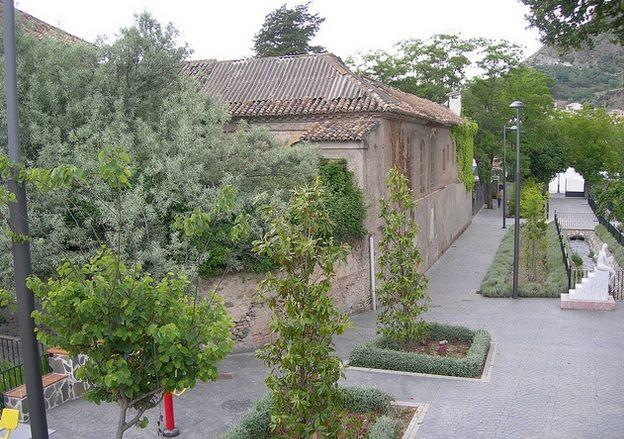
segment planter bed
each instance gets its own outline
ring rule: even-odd
[[[568,292],[568,279],[565,265],[563,259],[559,240],[554,222],[550,222],[546,231],[547,245],[543,256],[546,273],[542,282],[531,282],[520,280],[519,293],[520,297],[546,297],[559,298],[561,294]],[[494,259],[485,276],[480,288],[481,294],[486,297],[510,297],[512,293],[511,279],[513,268],[513,243],[514,239],[512,226],[502,240]],[[523,270],[521,266],[521,278]]]
[[[344,395],[345,409],[346,413],[343,422],[356,427],[343,437],[351,439],[401,439],[410,423],[417,413],[417,408],[392,405],[392,397],[377,389],[351,387],[341,389]],[[270,417],[269,412],[271,401],[267,395],[255,403],[253,407],[243,416],[241,420],[223,435],[221,439],[269,439],[276,436],[269,434],[269,425]]]
[[[397,344],[380,337],[373,340],[356,345],[350,355],[349,365],[368,368],[430,374],[473,378],[479,376],[482,372],[490,344],[490,334],[483,329],[473,330],[460,326],[447,325],[436,323],[429,323],[427,338],[433,340],[446,340],[451,344],[461,344],[470,343],[470,347],[465,356],[458,358],[450,356],[434,355],[407,351]]]

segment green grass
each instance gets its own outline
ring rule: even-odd
[[[543,282],[521,282],[519,286],[519,296],[524,297],[558,297],[568,291],[568,281],[566,269],[563,261],[559,242],[554,221],[547,226],[546,236],[547,242],[545,258],[546,262],[546,275]],[[495,258],[488,270],[481,285],[481,294],[486,297],[510,297],[512,293],[512,287],[510,279],[513,268],[513,228],[512,226],[503,239],[496,254]]]

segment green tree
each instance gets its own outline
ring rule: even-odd
[[[425,41],[417,39],[406,40],[396,44],[394,52],[376,51],[361,55],[357,59],[351,58],[348,62],[355,67],[358,72],[406,92],[441,103],[446,101],[448,92],[457,90],[465,82],[467,69],[473,65],[491,74],[503,71],[519,59],[519,47],[505,41],[496,41],[479,38],[467,39],[455,34],[438,34]],[[473,56],[477,61],[472,61]]]
[[[475,154],[480,180],[489,186],[492,178],[492,167],[494,158],[502,158],[503,127],[515,123],[513,119],[515,115],[509,107],[510,103],[519,99],[526,105],[522,111],[521,168],[523,175],[532,176],[543,182],[549,181],[554,174],[565,167],[566,150],[567,146],[560,135],[561,127],[555,115],[552,96],[549,87],[550,79],[538,71],[524,67],[516,67],[499,76],[473,78],[466,86],[463,96],[463,106],[464,114],[472,119],[478,124],[479,128],[475,141]],[[515,164],[515,131],[509,132],[508,169]],[[485,199],[491,208],[491,197]],[[487,190],[488,195],[492,192]]]
[[[559,116],[561,127],[561,135],[568,148],[568,164],[590,182],[597,182],[602,180],[601,172],[608,172],[613,175],[618,174],[624,170],[624,148],[621,142],[621,134],[624,130],[624,123],[618,122],[612,118],[602,109],[596,109],[586,106],[582,110],[573,113],[561,112]]]
[[[522,236],[525,241],[522,246],[524,253],[524,267],[528,281],[536,281],[541,273],[540,270],[543,266],[543,254],[546,248],[547,242],[545,238],[546,234],[547,225],[545,221],[545,209],[546,199],[541,184],[533,181],[529,181],[524,184],[521,191],[521,197],[520,208],[522,217],[527,220],[521,227]]]
[[[285,211],[269,205],[262,209],[271,227],[263,238],[255,243],[254,249],[257,253],[270,258],[278,268],[276,272],[270,272],[260,284],[259,295],[273,313],[269,325],[274,339],[258,351],[258,357],[265,361],[271,372],[265,381],[271,396],[271,428],[276,434],[294,438],[323,436],[336,437],[340,427],[338,420],[340,405],[337,382],[342,373],[340,359],[334,354],[333,337],[344,332],[349,322],[348,317],[336,308],[329,294],[336,262],[345,261],[349,246],[336,244],[331,236],[332,226],[322,187],[318,179],[313,186],[295,190]]]
[[[238,193],[233,210],[233,214],[246,213],[250,215],[251,236],[244,242],[230,243],[233,215],[214,224],[210,256],[204,265],[207,273],[253,268],[263,261],[249,257],[252,241],[262,235],[265,225],[253,206],[253,199],[259,192],[267,192],[276,200],[285,200],[288,190],[312,180],[318,171],[318,155],[314,147],[299,144],[285,149],[267,132],[243,125],[234,133],[224,133],[224,126],[229,120],[226,108],[197,91],[197,86],[191,79],[180,74],[180,65],[189,51],[175,43],[177,33],[171,26],[163,26],[147,15],[140,15],[134,26],[121,30],[119,38],[109,44],[87,45],[69,45],[47,38],[40,40],[20,33],[17,38],[21,134],[27,164],[37,167],[51,167],[70,163],[90,173],[98,169],[98,153],[102,145],[124,145],[132,158],[132,187],[125,191],[121,200],[127,219],[120,255],[126,262],[138,261],[155,276],[161,276],[185,263],[186,247],[170,226],[176,217],[213,205],[224,183],[235,187]],[[70,192],[29,193],[34,273],[46,277],[68,257],[84,260],[103,242],[112,247],[117,227],[115,218],[98,200],[110,200],[112,195],[104,183],[97,181],[87,187],[81,186]],[[10,290],[12,275],[9,239],[0,233],[0,287]],[[6,138],[4,113],[0,111],[0,138]],[[6,218],[6,209],[0,209],[0,218]]]
[[[419,320],[419,315],[428,309],[427,277],[418,269],[422,259],[419,248],[416,242],[419,228],[413,217],[414,199],[408,185],[408,180],[396,166],[389,171],[386,181],[388,199],[381,199],[382,237],[379,250],[380,258],[380,268],[378,276],[381,282],[377,292],[381,305],[385,307],[378,317],[378,332],[391,340],[406,344],[421,342],[426,330],[426,322]]]
[[[585,44],[592,44],[592,37],[605,33],[611,33],[620,45],[624,45],[624,4],[619,0],[520,0],[531,9],[527,17],[532,26],[540,30],[543,42],[565,48],[577,48]]]
[[[84,264],[67,260],[60,265],[53,276],[46,280],[33,276],[28,280],[28,286],[41,301],[41,309],[33,313],[41,343],[66,349],[71,356],[85,355],[85,362],[77,371],[77,377],[87,383],[86,397],[97,404],[103,401],[119,403],[120,414],[115,437],[119,439],[134,425],[146,426],[144,412],[158,404],[163,393],[194,386],[197,380],[216,379],[218,362],[228,353],[233,344],[230,335],[232,322],[219,297],[214,290],[207,300],[188,294],[190,282],[184,274],[170,272],[159,278],[153,277],[138,264],[126,265],[119,254],[124,236],[123,230],[128,223],[121,195],[130,188],[132,175],[129,155],[123,149],[115,148],[100,152],[98,173],[87,178],[73,168],[61,167],[54,170],[33,169],[23,172],[28,180],[47,193],[54,186],[70,190],[76,183],[89,184],[99,178],[115,195],[113,202],[99,200],[108,207],[118,224],[114,247],[104,245]],[[192,235],[206,223],[188,221],[184,225],[185,234]],[[128,420],[128,410],[136,411]]]
[[[266,16],[262,27],[254,37],[254,50],[257,57],[293,55],[322,52],[323,47],[310,45],[310,42],[326,19],[309,11],[310,2],[290,8],[285,4],[270,13]]]

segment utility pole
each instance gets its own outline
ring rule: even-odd
[[[31,314],[34,310],[34,298],[32,292],[26,287],[26,279],[31,273],[30,245],[28,241],[12,239],[15,285],[18,307],[17,314],[22,352],[22,357],[29,409],[31,439],[48,439],[48,433],[38,348],[34,330],[34,324]],[[14,163],[18,164],[22,162],[20,148],[17,89],[14,4],[13,0],[3,0],[4,8],[4,55],[5,87],[9,159]],[[9,191],[15,194],[16,202],[9,204],[11,231],[15,234],[28,237],[28,227],[25,185],[16,181],[16,171],[12,170],[7,185]]]
[[[514,238],[514,250],[513,273],[512,298],[518,299],[519,267],[519,255],[520,233],[520,217],[519,213],[521,196],[520,173],[520,137],[521,123],[520,112],[524,105],[521,101],[514,101],[509,107],[516,109],[516,164],[515,187],[515,215]]]

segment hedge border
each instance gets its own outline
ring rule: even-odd
[[[519,296],[524,297],[534,297],[559,298],[561,294],[568,292],[568,280],[566,268],[563,261],[559,240],[554,222],[548,224],[546,234],[547,242],[546,255],[547,275],[544,285],[533,282],[519,284]],[[494,259],[487,272],[481,284],[480,291],[484,297],[510,297],[512,293],[512,284],[506,281],[513,269],[513,225],[502,239]]]
[[[396,344],[382,337],[369,341],[357,344],[350,354],[349,362],[350,366],[428,374],[473,378],[479,375],[485,364],[491,341],[491,335],[484,329],[472,330],[465,327],[435,323],[428,323],[428,337],[453,341],[471,341],[471,346],[466,357],[459,359],[411,352],[401,351]]]
[[[378,411],[382,414],[371,428],[368,435],[368,439],[396,439],[398,430],[398,424],[396,420],[387,416],[391,406],[392,398],[386,393],[380,390],[372,388],[350,387],[340,388],[343,393],[345,408],[356,413],[363,413],[371,411]],[[239,422],[222,435],[222,439],[266,439],[270,421],[270,410],[271,400],[269,396],[265,396],[256,402],[248,412],[244,414]]]

